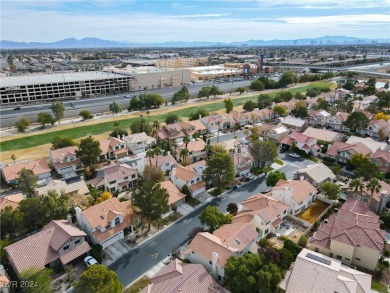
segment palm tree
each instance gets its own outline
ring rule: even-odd
[[[349,188],[354,190],[355,193],[359,191],[363,191],[364,187],[364,184],[363,184],[361,179],[359,178],[357,178],[353,180],[349,183]]]
[[[217,143],[219,143],[219,138],[220,126],[221,122],[219,120],[217,123],[218,128],[217,133]]]
[[[189,143],[190,143],[190,139],[187,135],[183,137],[183,141],[185,145],[186,149],[187,148]]]
[[[188,154],[188,150],[189,149],[185,148],[183,149],[182,149],[180,153],[180,157],[183,163],[184,165],[185,163],[185,159]]]
[[[120,122],[119,121],[115,121],[114,124],[114,125],[116,132],[117,135],[116,135],[118,138],[118,133]]]
[[[15,163],[17,158],[15,154],[12,154],[11,157],[11,161],[12,159],[15,165]]]
[[[152,166],[152,164],[151,159],[154,158],[154,154],[155,154],[153,150],[151,149],[150,149],[146,151],[146,157],[150,158],[149,159],[150,166]]]
[[[157,167],[158,159],[159,155],[161,155],[161,153],[162,153],[160,148],[159,147],[155,147],[153,150],[153,151],[156,156],[156,162],[155,166]]]
[[[371,192],[371,196],[368,202],[368,205],[369,207],[374,193],[378,193],[380,192],[382,187],[378,178],[371,178],[369,182],[366,185],[366,189],[370,191]]]
[[[154,121],[152,125],[153,130],[153,134],[152,137],[155,133],[156,134],[160,127],[160,125],[159,121]]]

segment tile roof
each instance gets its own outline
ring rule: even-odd
[[[249,158],[240,153],[232,152],[229,153],[229,154],[232,159],[234,165],[236,165],[248,162],[251,160]]]
[[[381,187],[380,192],[374,192],[371,198],[377,202],[381,201],[380,200],[380,197],[382,192],[387,193],[385,194],[390,194],[390,185],[384,181],[380,181],[380,183]],[[364,182],[364,185],[363,192],[371,197],[371,191],[369,191],[366,187],[366,183],[368,183],[369,182]],[[352,189],[349,187],[349,183],[345,183],[341,188],[341,189],[347,191]]]
[[[177,162],[170,153],[166,155],[161,155],[157,157],[155,156],[149,160],[149,158],[147,157],[145,157],[145,165],[149,166],[151,161],[152,166],[155,166],[156,164],[156,159],[157,161],[157,167],[160,167],[167,163],[170,163],[170,165],[176,165],[177,163]]]
[[[189,181],[195,177],[200,175],[193,170],[193,169],[186,167],[180,166],[182,165],[177,165],[176,168],[176,177],[181,179],[185,181]]]
[[[375,125],[375,124],[379,126],[379,128],[390,128],[390,122],[387,121],[383,119],[379,119],[381,120],[371,120],[369,124],[371,125]]]
[[[341,293],[371,293],[371,282],[372,276],[368,274],[355,270],[343,265],[340,261],[310,250],[304,248],[299,254],[295,262],[286,277],[283,283],[282,288],[286,290],[286,293],[336,292]],[[322,259],[323,263],[312,258]]]
[[[118,152],[127,151],[126,147],[123,149],[116,150],[113,148],[118,145],[125,144],[125,142],[120,139],[113,137],[107,138],[109,139],[99,141],[100,143],[101,154],[105,154],[111,152],[117,153]]]
[[[380,158],[389,163],[390,163],[390,153],[389,151],[385,151],[378,149],[377,149],[375,153],[372,155],[371,159],[375,159]]]
[[[131,134],[127,136],[123,137],[123,141],[131,143],[134,143],[147,140],[146,141],[150,139],[155,140],[153,137],[149,137],[145,132],[140,132],[142,133],[137,133]]]
[[[348,119],[349,115],[349,113],[343,112],[337,112],[335,116],[342,122],[344,122]]]
[[[4,173],[4,180],[9,181],[20,178],[19,177],[18,172],[25,168],[30,170],[36,175],[45,174],[43,173],[51,172],[51,170],[48,165],[46,161],[42,159],[38,159],[40,160],[35,160],[10,164],[6,164],[2,169],[3,175]]]
[[[169,180],[167,180],[160,183],[161,187],[166,189],[169,195],[168,204],[169,205],[173,204],[182,199],[186,197],[186,195],[179,191],[177,187]]]
[[[308,198],[311,194],[315,194],[318,192],[316,188],[310,183],[308,181],[302,180],[288,180],[290,181],[279,180],[276,185],[272,190],[278,190],[288,188],[292,190],[292,196],[295,201],[299,203],[299,202],[303,201]]]
[[[362,246],[381,251],[384,249],[384,242],[386,238],[386,232],[380,229],[379,217],[370,211],[365,203],[349,198],[348,198],[336,215],[333,215],[329,218],[328,223],[322,223],[317,231],[309,240],[310,243],[329,248],[331,240],[335,240],[355,247]]]
[[[326,153],[326,155],[334,157],[337,155],[337,151],[341,148],[350,145],[341,141],[335,141],[332,145],[328,147],[328,149]]]
[[[13,209],[17,208],[20,202],[21,201],[26,198],[22,193],[16,193],[18,194],[14,194],[6,196],[0,198],[0,210],[4,209],[6,206],[10,206]]]
[[[186,264],[177,259],[175,259],[149,280],[152,282],[139,293],[188,293],[192,292],[203,293],[224,293],[228,291],[218,284],[202,265],[198,264]]]
[[[335,141],[340,135],[339,133],[323,129],[319,129],[311,127],[308,127],[303,133],[304,135],[315,138],[315,139],[324,141],[331,142]]]
[[[46,185],[35,189],[35,192],[39,195],[47,195],[47,193],[51,190],[52,190],[56,191],[59,195],[62,191],[66,194],[72,193],[76,192],[81,195],[85,195],[89,193],[89,190],[84,180],[82,180],[68,184],[67,182],[59,180],[53,180]]]
[[[49,149],[49,153],[50,153],[53,160],[53,161],[58,162],[60,162],[72,155],[76,156],[76,150],[79,149],[75,146],[71,146],[67,147],[56,149],[55,150]]]
[[[214,235],[219,238],[224,246],[233,247],[237,249],[242,250],[253,242],[257,238],[258,234],[254,228],[247,224],[241,223],[233,223],[231,224],[226,224],[222,226],[218,229],[213,232],[213,236]]]
[[[304,168],[298,170],[297,173],[304,173],[311,177],[314,181],[318,183],[322,183],[324,181],[329,179],[333,180],[336,176],[333,173],[327,166],[322,163],[316,163],[318,164],[313,164],[309,165]]]
[[[105,177],[107,181],[111,182],[112,181],[124,178],[125,177],[137,174],[137,171],[133,169],[133,168],[126,164],[115,164],[108,167],[98,170],[97,177]]]
[[[305,125],[306,121],[299,118],[297,118],[293,116],[288,116],[281,120],[281,123],[288,126],[301,127],[304,125]]]
[[[196,131],[203,130],[207,130],[207,127],[198,119],[199,120],[188,121],[187,123],[193,126],[194,126]]]
[[[204,151],[206,146],[206,143],[201,139],[197,139],[199,140],[191,141],[189,142],[187,146],[188,151],[191,152],[197,152]],[[185,144],[183,142],[183,144],[177,147],[177,153],[180,154],[180,151],[185,148]]]
[[[364,144],[360,142],[356,142],[358,143],[350,144],[341,147],[337,150],[340,152],[345,151],[352,151],[358,154],[362,154],[366,156],[367,156],[372,153],[371,149]]]
[[[61,263],[64,265],[65,265],[73,260],[78,257],[86,253],[91,250],[91,248],[87,241],[85,241],[80,245],[79,245],[67,253],[61,256],[60,259]]]
[[[173,139],[183,137],[185,136],[184,132],[182,130],[180,123],[175,123],[171,124],[168,124],[164,126],[157,131],[157,136],[161,139]]]
[[[389,146],[384,142],[378,142],[370,138],[365,138],[354,136],[350,136],[348,140],[346,142],[347,144],[351,144],[359,142],[363,143],[365,145],[372,150],[373,154],[377,149],[385,150],[389,150]]]
[[[205,183],[204,181],[200,181],[196,183],[189,186],[190,191],[193,192],[194,192],[200,189],[205,187]]]
[[[18,274],[23,270],[29,267],[34,266],[42,270],[46,265],[60,257],[58,250],[60,248],[72,237],[86,237],[85,233],[77,227],[66,220],[53,220],[43,227],[42,230],[32,235],[10,245],[4,248],[17,274]]]

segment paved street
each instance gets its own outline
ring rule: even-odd
[[[236,190],[227,192],[223,196],[215,198],[203,206],[187,215],[152,238],[144,243],[140,246],[135,248],[108,267],[117,273],[122,284],[126,286],[130,284],[164,259],[169,254],[188,240],[188,235],[193,228],[201,226],[198,216],[208,205],[216,205],[222,212],[226,212],[227,205],[232,202],[241,203],[243,200],[256,193],[263,192],[269,189],[265,183],[265,176],[252,181],[240,187]],[[278,170],[286,173],[287,178],[291,178],[299,166],[303,166],[312,163],[309,161],[301,159],[296,161],[292,161],[293,165],[287,164]],[[290,162],[287,157],[286,161]]]

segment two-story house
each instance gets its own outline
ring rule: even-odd
[[[0,197],[0,211],[4,209],[4,208],[8,206],[12,208],[12,209],[16,209],[19,205],[20,202],[26,198],[26,196],[22,193],[15,193],[17,194],[12,194]]]
[[[311,153],[315,155],[320,151],[320,147],[317,143],[317,139],[314,138],[297,132],[293,132],[288,136],[287,136],[280,141],[281,146],[284,147],[288,146],[291,147],[295,144],[295,147],[299,149],[304,151],[309,154]]]
[[[119,240],[124,238],[124,230],[133,231],[132,227],[133,219],[133,213],[130,201],[120,202],[115,196],[105,201],[90,207],[83,211],[78,207],[75,208],[78,226],[88,235],[91,242],[95,244],[100,244],[104,249]]]
[[[126,164],[113,164],[113,165],[98,170],[95,178],[94,178],[87,182],[101,191],[105,190],[111,193],[120,192],[137,185],[138,183],[138,172],[128,165]]]
[[[157,133],[157,138],[159,142],[166,141],[164,140],[169,140],[171,143],[175,145],[183,140],[184,136],[186,136],[182,129],[181,125],[178,121],[178,123],[169,124],[165,125],[158,130]]]
[[[65,179],[77,176],[76,170],[82,167],[82,164],[79,158],[77,158],[76,153],[77,147],[73,146],[52,150],[50,148],[48,152],[49,157],[49,161],[55,171]]]
[[[163,173],[167,174],[178,164],[174,157],[169,153],[165,155],[163,155],[155,156],[151,158],[145,157],[144,160],[145,166],[154,166],[160,168]]]
[[[299,212],[304,211],[307,207],[311,205],[316,198],[317,190],[310,182],[303,180],[288,180],[290,181],[279,180],[277,184],[271,189],[270,196],[274,199],[288,206],[289,206],[289,212],[294,215],[298,214]]]
[[[249,115],[251,124],[255,124],[263,121],[269,119],[269,120],[273,118],[274,113],[273,113],[272,109],[263,109],[255,108],[253,111],[249,112]]]
[[[250,113],[248,113],[244,111],[239,111],[233,110],[228,114],[234,126],[235,125],[244,126],[250,123],[251,121]]]
[[[86,240],[87,234],[71,223],[71,217],[67,220],[53,220],[46,225],[38,232],[14,243],[4,248],[7,257],[15,273],[18,275],[25,270],[33,267],[39,270],[42,270],[47,267],[53,267],[57,265],[74,265],[80,262],[87,255],[91,248]]]
[[[241,256],[248,252],[251,246],[255,243],[258,233],[249,224],[236,223],[224,225],[212,233],[206,232],[198,233],[189,245],[186,254],[191,263],[202,264],[208,271],[212,272],[213,276],[220,282],[224,282],[225,271],[225,267],[230,256]]]
[[[219,131],[217,130],[222,130],[233,127],[234,124],[232,122],[228,115],[224,114],[223,115],[219,114],[212,114],[209,116],[205,117],[201,117],[200,120],[207,128],[209,133],[216,133]]]
[[[288,116],[284,118],[282,118],[280,123],[286,127],[293,130],[293,131],[301,133],[306,130],[308,126],[308,122],[299,118],[297,118],[293,116]]]
[[[165,189],[168,193],[169,195],[168,202],[168,206],[176,206],[176,207],[185,202],[185,199],[186,195],[181,192],[170,180],[166,180],[162,182],[160,182],[161,187]]]
[[[281,223],[282,223],[286,216],[290,207],[274,199],[267,195],[260,194],[256,194],[244,200],[241,204],[242,208],[233,218],[232,221],[234,223],[244,223],[249,224],[259,233],[258,238],[261,239],[269,233],[277,233]]]
[[[349,131],[349,128],[344,125],[349,116],[349,113],[343,112],[337,112],[336,114],[330,117],[329,118],[327,122],[327,126],[333,129],[340,131]]]
[[[367,147],[367,146],[360,142],[352,143],[354,144],[349,144],[341,142],[334,142],[328,149],[326,154],[331,157],[335,159],[339,162],[345,163],[349,162],[352,156],[356,154],[361,154],[365,156],[370,156],[372,152],[371,149]]]
[[[128,150],[125,142],[118,138],[112,137],[109,138],[101,141],[100,142],[100,148],[102,152],[101,153],[98,160],[102,161],[114,159],[117,159],[125,157],[128,155]]]
[[[346,264],[352,265],[372,271],[376,269],[378,261],[384,249],[386,238],[386,231],[380,229],[379,217],[369,210],[368,205],[362,202],[348,198],[336,214],[331,215],[327,220],[323,222],[313,236],[309,238],[308,248],[315,251],[337,259]]]
[[[201,160],[203,160],[207,158],[206,148],[206,144],[202,139],[198,139],[194,141],[190,141],[187,146],[188,153],[187,157],[189,158],[189,162],[195,162]],[[181,161],[181,151],[186,148],[186,146],[183,142],[182,144],[178,145],[176,151],[176,159],[177,161]]]
[[[156,139],[153,137],[148,136],[145,132],[140,132],[142,133],[138,133],[132,134],[128,136],[123,137],[123,141],[124,141],[126,145],[128,150],[133,154],[135,155],[146,151],[147,150],[152,148],[156,143]]]
[[[367,135],[374,138],[378,138],[383,137],[388,138],[390,133],[390,122],[382,119],[378,120],[371,120],[367,127],[368,128],[356,130],[358,131],[356,132],[362,135]]]
[[[176,187],[181,191],[183,187],[186,184],[190,191],[192,196],[196,197],[205,191],[205,182],[203,181],[202,174],[205,167],[205,161],[198,161],[197,163],[189,165],[185,167],[178,165],[172,169],[171,176],[171,180]]]
[[[331,114],[324,110],[317,111],[311,110],[308,111],[309,118],[308,116],[309,124],[311,125],[315,125],[326,126],[331,116]]]
[[[265,134],[264,139],[268,141],[274,142],[278,144],[286,137],[288,137],[288,136],[290,132],[286,127],[280,124],[279,124],[268,129]]]
[[[28,161],[9,164],[4,165],[1,169],[1,173],[4,180],[7,184],[14,185],[18,183],[19,173],[22,169],[28,169],[32,171],[38,178],[39,182],[43,184],[40,185],[44,185],[51,180],[51,170],[48,165],[46,161],[42,159],[37,159],[39,160],[34,160]]]
[[[371,156],[371,160],[379,167],[382,172],[386,173],[390,172],[390,152],[388,151],[384,151],[380,149],[377,149],[375,153]]]
[[[234,151],[233,152],[229,152],[229,154],[233,162],[236,177],[237,176],[242,176],[250,172],[250,170],[253,166],[253,159],[248,150],[245,146],[239,145],[234,149]]]
[[[196,133],[197,133],[202,136],[203,135],[207,134],[207,128],[199,119],[191,121],[183,122],[180,123],[182,130],[187,136],[191,137]]]
[[[78,196],[76,195],[80,195],[84,197],[88,195],[89,194],[89,190],[84,180],[81,180],[73,182],[67,183],[66,181],[60,180],[53,180],[50,182],[45,186],[36,188],[35,189],[34,191],[37,196],[45,196],[47,195],[49,191],[55,191],[59,196],[62,192],[63,193],[70,196],[72,198]]]
[[[328,181],[334,182],[333,181],[336,177],[332,170],[322,163],[315,163],[317,164],[312,164],[300,169],[295,173],[293,178],[296,180],[305,180],[311,183],[314,187],[318,188],[324,183]]]

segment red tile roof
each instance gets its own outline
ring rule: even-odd
[[[186,197],[186,195],[179,191],[177,187],[169,180],[167,180],[160,183],[160,184],[162,188],[166,189],[169,195],[168,204],[169,205],[173,204],[181,200]]]
[[[45,160],[41,159],[42,160],[37,160],[22,162],[12,164],[8,164],[3,167],[2,170],[4,177],[5,180],[8,181],[14,180],[19,178],[19,176],[18,172],[25,168],[30,170],[36,175],[45,174],[43,173],[51,172],[51,170]]]
[[[341,148],[349,145],[349,144],[339,141],[335,141],[332,145],[328,147],[328,149],[326,153],[326,155],[334,157],[337,155],[337,151]]]
[[[380,149],[377,149],[375,153],[372,155],[371,159],[382,159],[387,162],[390,163],[390,152],[388,151],[384,151]]]
[[[287,181],[283,180],[279,180],[273,190],[277,190],[281,189],[288,188],[292,190],[292,198],[298,203],[305,200],[306,199],[312,194],[316,194],[318,192],[316,188],[309,182],[305,180],[291,180]]]
[[[4,209],[7,205],[8,206],[12,207],[12,209],[15,209],[24,198],[25,200],[25,196],[21,193],[16,193],[18,194],[14,194],[3,197],[0,198],[0,210]]]

